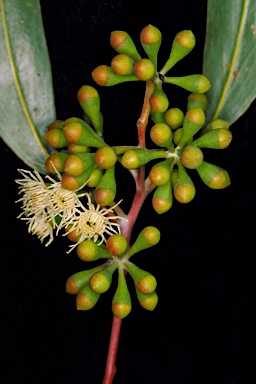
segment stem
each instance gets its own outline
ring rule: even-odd
[[[145,181],[145,166],[143,166],[133,172],[132,172],[136,185],[136,190],[133,201],[126,220],[121,220],[120,224],[121,234],[126,238],[129,247],[133,227],[145,199],[152,189]],[[123,320],[113,316],[111,332],[104,379],[102,384],[112,384],[116,371],[116,358],[120,334],[120,328]],[[137,123],[138,133],[138,145],[142,148],[146,148],[145,135],[150,109],[149,100],[155,88],[155,84],[151,81],[146,81],[146,88],[143,106],[140,118]]]

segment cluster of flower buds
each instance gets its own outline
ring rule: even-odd
[[[125,237],[120,234],[112,234],[107,240],[105,245],[98,244],[92,240],[87,239],[80,243],[77,248],[77,253],[80,259],[88,262],[100,259],[107,259],[107,261],[91,269],[78,272],[69,277],[66,283],[66,292],[72,294],[76,294],[76,304],[78,310],[88,310],[94,307],[98,301],[101,294],[107,291],[111,285],[114,272],[118,271],[117,285],[112,302],[112,311],[115,316],[119,318],[124,318],[131,312],[132,306],[131,296],[127,284],[126,277],[128,273],[134,282],[135,286],[136,295],[141,306],[145,309],[151,311],[156,307],[158,300],[158,296],[156,292],[157,283],[155,277],[150,273],[140,268],[129,260],[134,254],[157,244],[160,239],[160,232],[155,226],[147,226],[139,234],[133,245],[129,248]]]

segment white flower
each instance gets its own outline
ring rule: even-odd
[[[120,216],[108,215],[114,212],[114,209],[122,200],[111,208],[102,207],[98,204],[96,207],[91,201],[90,195],[87,193],[86,195],[88,199],[88,209],[81,205],[81,210],[77,208],[77,215],[73,217],[70,221],[68,225],[69,228],[65,235],[69,234],[71,232],[76,231],[79,235],[78,241],[73,245],[70,246],[70,249],[67,253],[71,252],[75,247],[86,239],[90,239],[95,242],[100,239],[99,245],[107,241],[105,234],[111,235],[116,233],[120,233],[120,225],[112,220],[124,219]]]

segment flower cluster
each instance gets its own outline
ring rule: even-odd
[[[82,188],[75,191],[64,189],[61,185],[61,175],[57,172],[58,181],[47,175],[45,176],[46,182],[36,169],[32,172],[28,170],[18,169],[24,178],[15,180],[19,185],[19,192],[22,196],[17,202],[22,202],[22,213],[17,217],[27,222],[28,226],[28,232],[37,236],[42,243],[47,237],[48,239],[45,245],[47,246],[54,240],[54,228],[57,236],[62,228],[69,228],[64,235],[74,231],[78,234],[79,240],[71,247],[70,251],[87,238],[96,241],[100,238],[100,243],[106,242],[105,232],[106,234],[120,233],[120,228],[118,222],[113,222],[122,219],[118,216],[107,216],[114,211],[115,206],[111,208],[101,208],[100,205],[94,205],[88,192],[79,192]],[[88,201],[87,208],[81,202],[81,197],[86,197]]]

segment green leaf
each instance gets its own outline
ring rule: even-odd
[[[219,118],[228,121],[231,125],[245,112],[256,97],[256,0],[208,0],[206,34],[203,64],[203,73],[210,81],[212,86],[206,94],[208,101],[206,112],[207,117],[206,124],[210,121]]]
[[[29,166],[41,172],[46,173],[44,166],[45,160],[52,151],[42,136],[46,133],[48,124],[55,120],[55,107],[50,63],[41,14],[40,4],[38,0],[0,0],[0,55],[1,59],[0,72],[0,96],[1,100],[0,107],[0,133],[1,137],[11,150]]]

